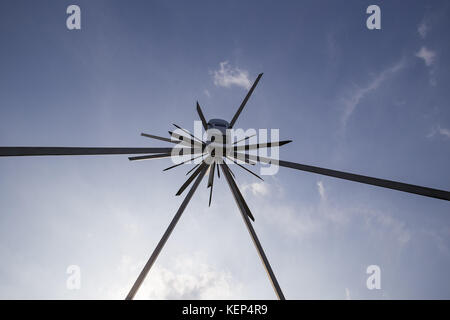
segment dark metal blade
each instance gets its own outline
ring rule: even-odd
[[[197,108],[196,106],[198,114],[202,122],[203,127],[206,132],[207,128],[207,123],[202,111],[198,102],[197,100]]]
[[[245,212],[254,223],[255,219],[242,195],[242,194],[236,184],[235,179],[233,179],[233,183],[236,185],[236,189],[237,193],[241,200],[245,208]],[[231,173],[231,170],[228,165],[225,164],[227,170]]]
[[[195,139],[199,142],[203,144],[205,144],[202,140],[196,137],[187,130],[175,124],[173,124],[175,127],[190,135],[191,137]]]
[[[239,166],[240,167],[253,175],[259,179],[263,181],[264,181],[261,177],[247,168],[238,163],[238,162],[230,157],[226,157],[229,159]]]
[[[240,161],[246,164],[253,165],[257,164],[256,163],[256,161],[251,161],[247,154],[243,154],[235,152],[230,155],[228,155],[228,157],[232,157],[235,161],[236,160]]]
[[[209,174],[208,183],[207,187],[210,188],[209,206],[211,205],[212,196],[214,181],[214,177],[216,165],[216,163],[214,162],[210,164],[210,170]]]
[[[231,191],[238,206],[249,233],[257,250],[261,260],[265,268],[278,299],[283,300],[285,299],[284,295],[272,269],[254,229],[251,222],[250,223],[248,212],[250,211],[236,184],[231,176],[228,166],[224,162],[221,166],[222,171],[227,181]]]
[[[246,104],[251,95],[259,81],[263,74],[262,72],[261,74],[259,74],[249,91],[244,99],[236,113],[232,119],[230,123],[230,127],[231,129],[234,125],[236,121]]]
[[[163,169],[163,171],[166,171],[179,166],[187,163],[194,160],[199,158],[203,156],[203,154],[201,154],[201,155],[194,158],[191,158],[178,164],[172,166],[167,168]]]
[[[291,140],[286,140],[284,141],[272,142],[266,143],[262,143],[246,145],[233,146],[233,148],[234,152],[241,151],[245,150],[245,151],[257,149],[262,148],[266,148],[277,147],[282,146],[291,142],[293,141]]]
[[[207,187],[208,187],[212,186],[214,181],[215,167],[215,162],[214,162],[210,164],[210,169],[208,181]]]
[[[229,167],[228,165],[227,168],[230,173],[235,180],[236,178],[233,172]],[[224,160],[223,164],[226,164]]]
[[[213,185],[211,185],[210,190],[209,202],[209,206],[210,208],[212,197],[213,189]]]
[[[173,148],[127,148],[105,147],[0,147],[0,157],[13,156],[53,156],[76,155],[107,155],[130,154],[140,154],[163,153],[170,153]]]
[[[166,153],[153,155],[137,156],[127,158],[131,161],[139,160],[143,160],[159,158],[175,157],[182,156],[197,154],[202,151],[195,148],[171,148],[169,149],[170,153]]]
[[[149,138],[158,140],[173,143],[179,143],[179,141],[170,139],[168,138],[158,136],[145,133],[141,133],[141,137],[142,136]]]
[[[240,140],[233,143],[235,145],[243,141],[250,139],[252,137],[256,136],[256,134],[253,134],[253,135],[246,137],[245,138]]]
[[[207,168],[207,163],[206,165],[205,159],[200,165],[194,172],[185,182],[180,188],[176,194],[176,196],[178,196],[182,194],[182,193],[189,185],[194,179],[196,176],[200,174],[205,167]]]
[[[129,157],[128,159],[131,161],[144,160],[155,159],[162,158],[166,158],[171,157],[171,154],[169,153],[165,153],[167,154],[159,154],[149,155],[141,156]]]
[[[333,177],[357,182],[377,186],[424,196],[450,201],[450,192],[448,191],[436,189],[415,185],[383,179],[361,175],[340,171],[318,167],[296,163],[250,155],[246,155],[251,159],[265,163],[273,163],[283,167],[291,168],[303,171],[310,172]]]
[[[220,180],[220,174],[219,165],[217,162],[216,167],[217,165],[217,171],[218,177]]]
[[[130,300],[134,298],[138,290],[157,258],[168,239],[192,197],[205,174],[207,168],[204,168],[200,173],[197,178],[190,190],[186,196],[177,212],[162,237],[140,274],[126,297],[126,300]]]
[[[198,167],[201,163],[200,163],[196,165],[185,174],[187,175]]]
[[[194,148],[201,150],[203,149],[203,144],[196,141],[188,137],[181,135],[178,134],[171,131],[168,131],[171,136],[176,139],[182,142],[182,143],[190,145],[193,149]]]

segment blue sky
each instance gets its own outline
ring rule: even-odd
[[[246,93],[245,85],[263,71],[264,75],[236,125],[243,128],[278,128],[281,138],[295,141],[280,150],[280,159],[450,190],[450,116],[448,84],[450,79],[449,4],[443,1],[326,1],[95,1],[3,1],[0,5],[0,146],[165,146],[139,136],[141,131],[164,136],[174,122],[191,130],[196,119],[195,100],[199,101],[207,118],[231,119]],[[86,299],[123,299],[182,201],[174,196],[191,165],[164,172],[160,171],[171,164],[168,160],[129,162],[125,155],[85,157],[0,158],[0,298]],[[287,299],[375,299],[450,298],[450,207],[447,202],[281,168],[278,174],[261,183],[243,171],[236,178],[256,219],[255,227]],[[271,299],[276,298],[224,179],[216,181],[211,209],[207,205],[209,195],[202,183],[136,298],[156,299],[178,298],[218,298]],[[66,27],[66,7],[72,3],[81,6],[81,30],[69,31]],[[366,29],[366,8],[373,3],[381,7],[381,30]],[[381,268],[381,290],[366,289],[366,267],[375,264]],[[81,269],[81,290],[66,289],[66,267],[77,264]]]

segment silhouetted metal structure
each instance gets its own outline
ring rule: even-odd
[[[231,144],[226,130],[233,128],[238,118],[262,76],[262,72],[256,79],[237,111],[230,122],[220,119],[211,119],[208,123],[197,101],[197,111],[202,123],[203,128],[209,132],[215,130],[216,134],[208,135],[207,141],[203,141],[188,131],[175,124],[173,125],[188,136],[169,131],[171,138],[167,138],[144,133],[140,134],[145,137],[180,145],[182,147],[168,148],[94,148],[72,147],[0,147],[0,156],[52,156],[77,155],[145,154],[140,156],[129,156],[130,161],[164,158],[191,155],[189,159],[164,169],[166,171],[201,157],[200,163],[193,167],[187,174],[192,173],[175,195],[181,195],[186,188],[195,180],[181,205],[125,299],[133,299],[168,239],[192,197],[205,175],[209,174],[207,186],[210,190],[209,206],[211,202],[215,170],[220,178],[220,169],[228,184],[254,244],[265,268],[278,299],[284,299],[284,295],[261,245],[250,220],[255,220],[235,181],[234,174],[227,165],[227,161],[236,164],[243,169],[262,180],[257,174],[242,165],[247,164],[251,165],[257,162],[269,164],[276,164],[280,166],[381,187],[449,201],[450,197],[450,192],[441,190],[382,179],[286,161],[257,156],[247,153],[245,151],[281,146],[290,142],[290,140],[264,143],[238,145],[239,143],[249,141],[251,135]],[[219,143],[217,138],[222,139]]]

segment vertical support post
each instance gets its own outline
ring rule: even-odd
[[[127,296],[125,300],[131,300],[133,299],[144,280],[158,256],[169,237],[175,227],[183,212],[187,206],[198,186],[205,174],[208,167],[204,167],[198,176],[190,190],[183,201],[181,205],[161,239],[141,272]]]
[[[258,252],[260,258],[268,275],[271,282],[273,288],[279,300],[285,300],[285,298],[282,291],[263,249],[249,218],[249,214],[247,213],[248,207],[229,171],[228,167],[225,163],[220,165],[223,173],[227,181],[231,191],[238,206],[249,233]]]

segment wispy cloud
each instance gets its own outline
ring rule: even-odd
[[[429,68],[429,81],[432,86],[436,85],[437,83],[435,75],[436,71],[436,67],[435,63],[436,57],[436,52],[427,48],[423,45],[420,50],[416,53],[416,57],[422,59],[427,67]]]
[[[431,138],[437,135],[438,133],[441,137],[442,136],[447,139],[450,139],[450,129],[444,128],[439,125],[437,125],[432,128],[427,136],[429,138]]]
[[[193,257],[179,257],[173,261],[173,264],[165,267],[158,265],[152,270],[153,274],[149,277],[148,282],[142,287],[142,291],[139,296],[146,299],[167,299],[171,300],[176,299],[230,299],[235,296],[239,296],[238,292],[240,286],[234,282],[230,273],[222,270],[216,270],[202,260],[198,255]]]
[[[213,71],[214,84],[217,86],[228,87],[234,85],[242,87],[246,89],[250,89],[251,83],[248,71],[237,68],[237,67],[233,68],[229,65],[228,61],[220,62],[220,66],[219,70]]]
[[[450,130],[445,128],[439,128],[439,133],[447,138],[450,138]]]
[[[341,119],[342,123],[342,128],[346,129],[345,128],[349,119],[356,109],[360,102],[365,96],[374,91],[385,81],[391,76],[396,73],[404,67],[406,62],[402,59],[392,66],[382,71],[375,76],[366,86],[362,87],[358,87],[351,92],[348,98],[344,99],[344,109],[343,114]]]
[[[380,238],[384,237],[389,236],[396,240],[399,245],[402,246],[406,245],[411,239],[411,233],[404,222],[394,218],[392,216],[382,213],[365,212],[365,217],[367,225],[371,225],[375,227],[379,230]],[[383,235],[384,231],[382,230],[389,230],[389,233]]]
[[[318,181],[317,184],[319,194],[322,201],[326,200],[326,198],[325,189],[322,181]]]
[[[411,233],[406,224],[387,213],[362,206],[338,206],[332,201],[327,200],[333,198],[333,194],[328,194],[323,181],[317,181],[316,186],[321,199],[318,203],[310,205],[303,205],[299,203],[286,202],[284,198],[277,199],[273,196],[273,192],[268,192],[266,196],[261,197],[253,193],[247,194],[248,198],[252,203],[252,196],[254,197],[253,208],[268,226],[269,225],[288,237],[299,239],[314,238],[318,236],[332,232],[334,230],[348,231],[354,228],[367,230],[367,236],[371,238],[375,241],[390,241],[391,248],[401,249],[411,240]],[[256,183],[255,185],[263,185],[263,183]]]
[[[206,256],[202,253],[197,252],[190,256],[178,256],[172,259],[168,265],[155,264],[136,296],[136,299],[202,299],[229,299],[237,297],[243,298],[242,284],[235,281],[230,272],[222,269],[218,269],[208,264]],[[117,299],[123,298],[129,289],[130,283],[133,283],[142,263],[138,263],[128,256],[123,256],[118,268],[121,285],[118,280],[113,286],[100,289],[102,295],[108,298]]]
[[[345,288],[345,299],[347,300],[351,300],[350,292],[349,288]]]
[[[269,188],[267,184],[268,183],[260,182],[256,182],[254,183],[241,185],[241,189],[243,193],[249,191],[255,196],[264,196],[268,194],[269,192]]]
[[[429,50],[424,46],[416,53],[416,57],[423,59],[426,66],[432,66],[435,61],[436,55],[435,51]]]
[[[417,30],[419,34],[422,39],[425,39],[427,35],[430,30],[430,26],[425,22],[427,21],[422,21],[418,26]]]

